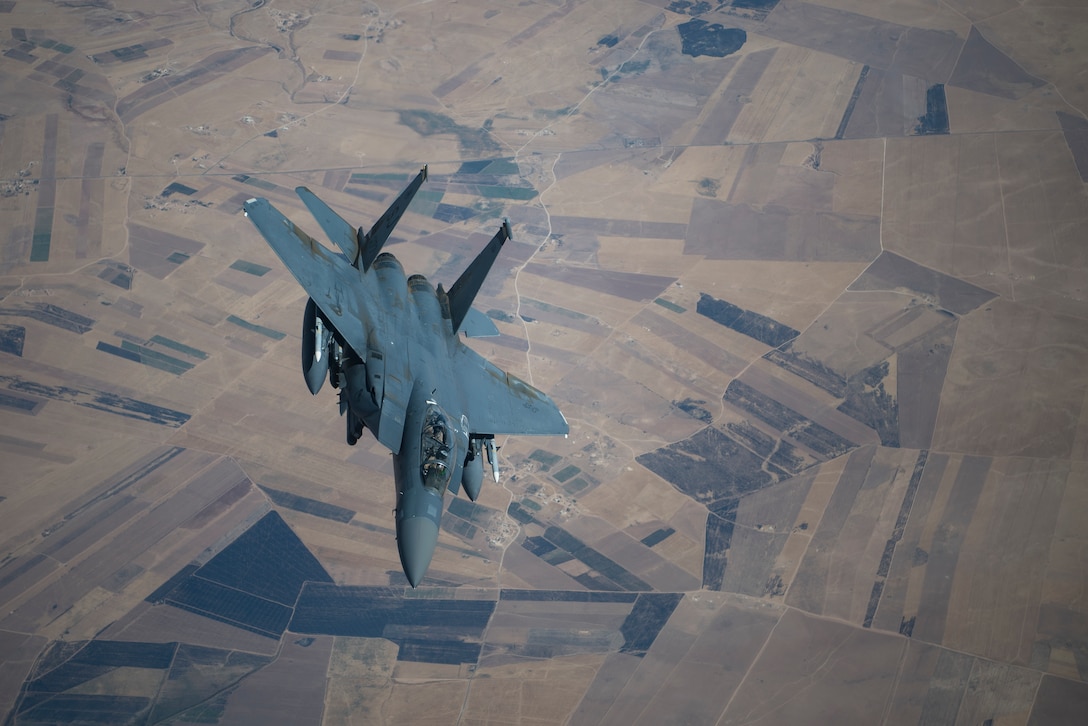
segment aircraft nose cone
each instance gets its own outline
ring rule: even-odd
[[[397,535],[398,549],[403,570],[412,587],[416,586],[423,577],[431,561],[438,537],[438,525],[427,517],[417,516],[400,520],[397,524]]]

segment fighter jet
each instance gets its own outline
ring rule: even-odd
[[[508,434],[566,435],[569,424],[553,401],[538,389],[493,365],[462,342],[459,335],[474,337],[499,334],[489,318],[470,306],[501,248],[512,235],[505,219],[493,238],[450,288],[434,287],[421,275],[406,276],[402,266],[383,246],[428,174],[425,166],[367,233],[350,225],[308,189],[300,186],[295,191],[339,252],[333,252],[308,235],[263,198],[251,198],[243,204],[245,213],[309,296],[303,315],[302,368],[309,391],[316,396],[326,377],[339,394],[339,413],[345,418],[347,444],[355,445],[366,427],[393,455],[396,491],[395,527],[402,570],[413,588],[422,580],[433,556],[446,494],[456,495],[461,487],[473,502],[480,493],[485,456],[497,483],[500,471],[493,437]]]

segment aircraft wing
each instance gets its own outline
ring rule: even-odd
[[[556,405],[547,395],[517,377],[503,371],[469,348],[462,346],[454,359],[454,373],[458,378],[465,399],[464,406],[472,433],[502,435],[566,435],[569,431],[568,423]]]
[[[262,197],[245,201],[243,208],[270,246],[348,344],[360,355],[366,355],[368,350],[368,332],[363,323],[362,301],[356,292],[360,282],[360,272],[343,257],[326,248],[303,231]],[[387,350],[384,374],[385,378],[381,425],[376,433],[380,442],[396,453],[400,447],[411,380],[407,370],[392,367],[394,362],[406,360]]]
[[[324,312],[338,319],[344,317],[338,295],[332,294],[338,284],[342,287],[358,277],[358,272],[342,257],[326,248],[306,233],[263,198],[253,198],[243,204],[244,211],[288,269]]]

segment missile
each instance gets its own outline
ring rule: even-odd
[[[497,484],[499,482],[500,474],[496,449],[493,438],[488,438],[485,443],[485,447],[487,458],[492,470],[494,480]]]

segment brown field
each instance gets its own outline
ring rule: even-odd
[[[1088,462],[1088,185],[1084,9],[1013,3],[836,0],[709,4],[667,2],[362,4],[336,0],[201,4],[0,2],[0,711],[13,726],[59,722],[92,707],[115,722],[529,724],[787,723],[1080,723],[1088,700],[1088,605],[1084,604]],[[506,216],[515,230],[475,304],[495,320],[501,337],[470,342],[483,356],[552,395],[572,426],[567,439],[499,436],[503,481],[449,507],[427,580],[407,590],[394,543],[392,456],[370,436],[348,448],[334,392],[308,396],[299,371],[300,316],[306,295],[240,212],[244,200],[263,195],[315,237],[320,231],[292,190],[308,185],[351,223],[367,228],[423,163],[431,177],[388,244],[406,268],[449,286]]]

